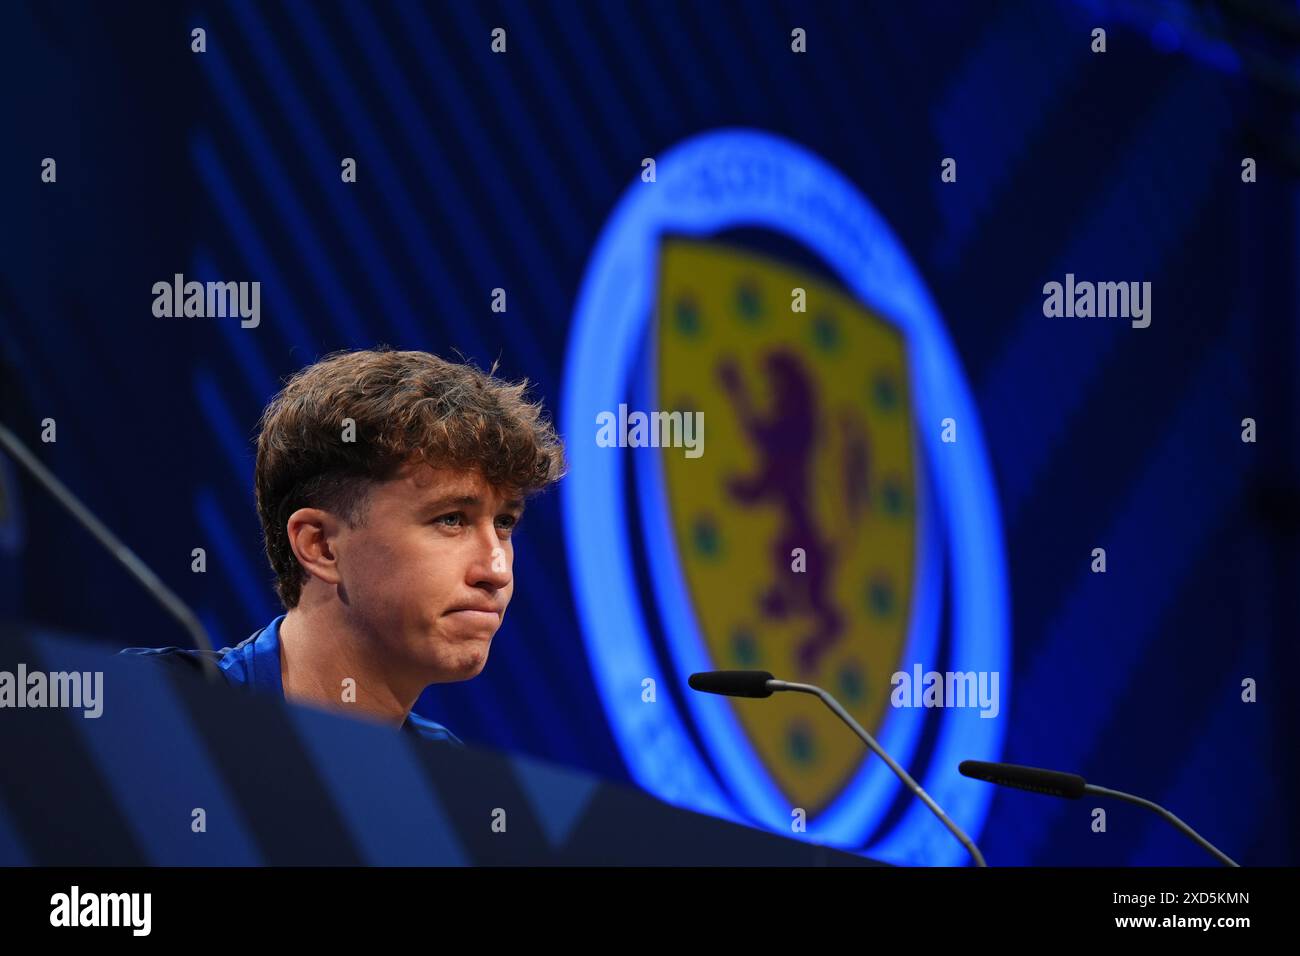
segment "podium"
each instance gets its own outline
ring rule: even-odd
[[[449,745],[261,695],[243,693],[69,636],[12,627],[0,628],[0,671],[102,673],[102,714],[91,718],[83,707],[0,707],[0,750],[6,769],[0,784],[0,865],[73,866],[587,866],[866,866],[886,864],[671,806],[635,789],[533,758]]]

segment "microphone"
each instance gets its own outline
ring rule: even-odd
[[[891,758],[875,740],[839,703],[830,693],[814,685],[788,682],[776,679],[767,671],[714,671],[692,674],[687,681],[693,690],[730,696],[760,698],[769,697],[775,691],[786,691],[808,693],[818,697],[863,740],[867,747],[880,757],[899,778],[939,819],[967,850],[979,867],[986,867],[987,863],[977,846],[948,816],[908,773]]]
[[[1134,795],[1087,783],[1083,777],[1075,774],[1017,765],[965,760],[959,766],[959,772],[968,777],[996,784],[1069,799],[1078,799],[1086,793],[1119,799],[1154,811],[1227,866],[1238,867],[1237,863],[1219,850],[1171,812],[1153,802]]]
[[[968,777],[1015,788],[1071,799],[1078,799],[1086,790],[1086,781],[1080,775],[1017,765],[965,760],[959,766],[959,772]]]
[[[774,691],[767,684],[774,679],[771,673],[764,671],[715,671],[692,674],[688,679],[688,683],[691,688],[698,691],[723,695],[753,698],[763,698],[770,697]]]
[[[0,423],[0,448],[4,449],[108,551],[190,634],[197,648],[202,651],[212,652],[211,642],[199,618],[180,598],[167,588],[154,572],[101,522],[74,494],[27,449],[12,431]],[[200,654],[203,670],[210,681],[219,682],[220,675],[209,654]]]

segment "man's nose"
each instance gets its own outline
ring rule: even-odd
[[[481,534],[476,545],[477,550],[476,559],[471,569],[471,583],[475,586],[483,586],[495,589],[503,588],[510,584],[512,577],[510,557],[496,532],[494,527]]]

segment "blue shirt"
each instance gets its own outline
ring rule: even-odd
[[[200,669],[203,657],[211,654],[225,680],[233,686],[284,697],[280,656],[280,626],[286,615],[282,614],[238,644],[210,652],[174,647],[155,648],[137,647],[123,649],[119,654],[143,656],[164,660],[180,659]],[[426,739],[448,742],[463,747],[464,743],[445,726],[422,717],[411,711],[401,726],[401,731],[413,733]]]

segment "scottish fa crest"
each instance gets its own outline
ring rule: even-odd
[[[572,469],[563,489],[567,543],[578,606],[598,688],[625,760],[640,785],[669,801],[790,834],[805,820],[807,837],[900,862],[959,864],[965,853],[921,806],[908,803],[893,775],[813,699],[743,700],[692,694],[684,678],[699,669],[754,668],[828,688],[968,831],[978,834],[989,794],[957,775],[958,761],[1000,757],[1003,723],[963,710],[903,710],[890,704],[890,675],[913,667],[1005,671],[1009,655],[1001,530],[975,408],[933,303],[900,246],[863,196],[828,165],[785,140],[748,130],[698,136],[659,159],[656,180],[630,186],[598,241],[580,292],[568,357],[562,417]],[[611,449],[593,441],[596,420],[621,406],[703,425],[702,453],[690,458],[667,441]],[[723,237],[742,224],[795,242],[826,268],[820,270]],[[958,421],[959,442],[941,443],[939,422]]]

